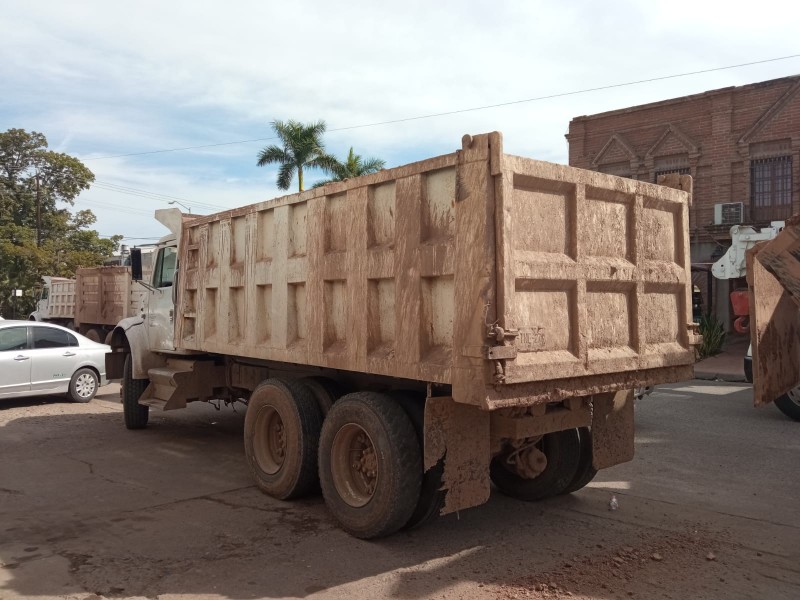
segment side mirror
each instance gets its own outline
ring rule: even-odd
[[[132,275],[132,280],[137,281],[142,281],[143,277],[142,266],[142,257],[140,248],[131,248],[130,252],[130,256]]]

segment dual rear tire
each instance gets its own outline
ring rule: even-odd
[[[597,472],[592,465],[592,447],[591,434],[588,428],[583,427],[545,434],[534,446],[546,456],[546,464],[538,476],[531,478],[523,476],[514,459],[518,452],[508,451],[494,458],[490,466],[490,475],[493,482],[502,493],[516,499],[528,501],[538,501],[558,495],[572,493],[584,487],[593,479]]]
[[[254,390],[249,401],[244,430],[245,452],[250,470],[259,488],[270,496],[285,500],[299,497],[321,488],[327,507],[343,529],[356,537],[367,539],[388,535],[406,526],[411,527],[431,517],[438,507],[438,483],[426,480],[428,490],[434,485],[433,493],[422,494],[423,482],[421,431],[424,400],[410,397],[395,398],[382,394],[367,392],[352,393],[336,399],[336,391],[327,380],[298,380],[268,379]],[[418,432],[412,414],[419,419]]]
[[[245,452],[249,468],[259,488],[270,496],[283,500],[296,498],[321,489],[327,507],[342,528],[355,537],[369,539],[389,535],[403,528],[413,528],[438,515],[445,497],[441,489],[443,464],[423,472],[423,442],[424,398],[411,392],[392,392],[388,394],[369,392],[352,393],[339,398],[327,381],[268,379],[258,386],[251,395],[245,420]],[[596,473],[592,466],[591,436],[587,427],[546,434],[537,445],[548,460],[544,469],[535,478],[524,478],[514,467],[507,453],[492,460],[490,475],[501,492],[518,499],[533,501],[576,491],[589,483]]]

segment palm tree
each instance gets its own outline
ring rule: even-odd
[[[289,190],[296,170],[298,175],[299,191],[304,191],[304,168],[319,168],[328,173],[332,173],[339,163],[335,158],[325,152],[321,138],[326,129],[326,124],[323,120],[313,123],[305,124],[292,120],[285,121],[276,120],[271,125],[274,131],[282,143],[282,147],[275,145],[271,145],[262,149],[258,156],[258,166],[276,163],[280,165],[277,178],[277,187],[282,190]]]
[[[317,183],[312,187],[319,187],[326,184],[374,173],[384,168],[385,164],[384,160],[373,158],[364,159],[359,155],[355,154],[353,147],[351,147],[347,158],[344,162],[338,162],[330,170],[332,178]]]

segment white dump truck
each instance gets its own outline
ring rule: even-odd
[[[504,154],[500,133],[464,137],[458,152],[208,216],[191,218],[171,209],[155,213],[171,233],[160,242],[143,315],[122,320],[113,332],[107,363],[108,376],[121,378],[125,424],[130,430],[147,426],[149,411],[184,408],[188,402],[218,399],[247,402],[243,439],[247,463],[259,488],[278,499],[291,499],[321,488],[327,506],[341,526],[356,537],[373,538],[488,501],[492,480],[503,493],[530,501],[573,492],[588,484],[598,470],[632,459],[634,449],[633,388],[692,378],[697,334],[692,314],[688,227],[691,177],[667,175],[667,187]]]
[[[106,340],[117,323],[124,318],[142,314],[147,288],[132,280],[130,266],[102,266],[77,269],[75,279],[62,278],[45,276],[37,300],[36,310],[29,315],[29,320],[53,322],[70,328],[95,341],[102,342]],[[149,261],[152,249],[148,249],[148,253],[143,254],[144,270],[149,276],[152,269]]]

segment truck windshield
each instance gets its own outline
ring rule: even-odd
[[[153,274],[153,283],[154,287],[159,288],[168,287],[172,286],[176,267],[177,251],[176,247],[165,247],[159,251],[156,261],[156,265]]]

